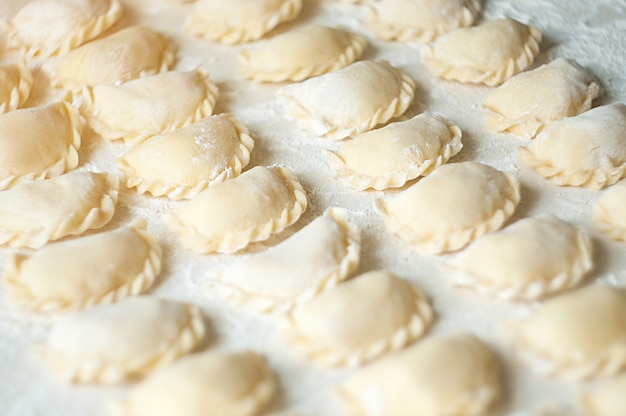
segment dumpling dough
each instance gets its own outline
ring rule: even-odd
[[[622,416],[626,407],[626,396],[624,393],[626,390],[626,375],[622,375],[617,377],[609,379],[598,384],[582,393],[579,398],[578,402],[582,413],[586,416]]]
[[[118,165],[127,178],[127,186],[157,196],[166,196],[172,199],[191,198],[209,186],[238,176],[250,160],[250,153],[254,145],[253,139],[249,136],[248,129],[229,114],[220,114],[211,116],[179,129],[152,137],[122,156],[118,161]]]
[[[235,303],[258,312],[283,312],[307,301],[312,297],[335,286],[346,278],[358,265],[360,257],[360,229],[350,221],[346,210],[336,207],[327,209],[324,214],[281,243],[259,254],[250,256],[226,268],[213,277],[214,281],[209,284],[209,291],[225,296]]]
[[[297,178],[289,170],[278,167],[265,167],[257,166],[232,179],[215,185],[203,191],[187,203],[176,208],[170,213],[162,216],[170,229],[180,235],[183,245],[191,250],[202,254],[215,252],[230,253],[244,248],[250,243],[267,239],[272,234],[277,233],[297,221],[307,206],[307,197]]]
[[[551,125],[536,137],[527,147],[519,149],[520,159],[541,175],[560,186],[580,186],[598,190],[615,183],[625,176],[626,166],[626,105],[621,103],[597,107],[577,116],[566,118]]]
[[[343,398],[350,415],[371,416],[405,416],[409,415],[432,416],[452,415],[457,416],[473,416],[486,414],[502,395],[501,384],[500,366],[495,355],[487,345],[471,334],[462,333],[454,335],[430,337],[406,349],[386,357],[357,372],[339,387],[339,391]]]
[[[61,55],[96,37],[120,20],[123,12],[122,6],[118,0],[38,0],[29,2],[23,6],[8,24],[9,42],[14,47],[25,47],[29,56],[37,55],[45,57],[56,55]]]
[[[459,250],[477,238],[501,227],[514,211],[520,199],[519,181],[513,174],[502,172],[492,167],[475,162],[463,162],[444,165],[438,168],[422,180],[396,195],[376,201],[377,207],[389,229],[420,250],[432,254],[438,254],[449,251]]]
[[[508,321],[507,325],[511,331],[511,340],[528,363],[538,373],[566,379],[581,379],[614,375],[626,366],[626,295],[623,290],[607,286],[596,285],[583,288],[548,300],[528,317],[514,321]]]
[[[599,95],[600,87],[589,73],[574,61],[558,58],[550,63],[537,68],[514,76],[492,92],[483,100],[482,104],[489,126],[499,132],[512,133],[525,138],[532,138],[537,134],[545,129],[549,124],[567,117],[576,115],[590,109],[592,101]]]
[[[277,390],[274,376],[262,356],[252,351],[234,352],[211,351],[184,357],[171,365],[158,370],[150,375],[133,389],[125,403],[121,407],[120,416],[170,416],[174,415],[195,416],[256,416],[268,405]]]
[[[43,181],[24,182],[9,190],[0,193],[0,246],[38,248],[50,241],[73,235],[78,235],[89,229],[97,229],[108,223],[113,216],[118,198],[119,178],[112,173],[95,173],[84,171],[75,171],[64,175]]]
[[[111,231],[49,245],[31,255],[17,254],[8,259],[4,275],[4,284],[8,292],[15,301],[29,308],[47,311],[86,307],[101,303],[111,303],[125,297],[138,294],[151,287],[161,268],[161,249],[154,236],[146,231],[146,222],[142,220],[131,225]]]
[[[81,135],[83,128],[78,111],[71,104],[64,102],[58,102],[47,106],[17,110],[0,115],[0,173],[0,191],[9,188],[21,181],[32,179],[43,179],[60,175],[67,171],[75,168],[78,163],[78,150],[81,144]]]
[[[579,284],[585,275],[593,266],[591,241],[585,230],[567,223],[549,213],[524,219],[502,230],[485,235],[472,244],[445,265],[452,269],[456,284],[472,287],[496,296],[506,299],[533,300],[565,290]]]
[[[311,358],[325,365],[334,366],[348,365],[355,366],[371,360],[389,351],[400,349],[424,335],[434,319],[434,313],[426,297],[420,290],[383,269],[361,275],[317,296],[298,306],[287,315],[288,328],[284,335],[294,347]]]
[[[481,9],[480,0],[381,0],[368,7],[369,15],[367,25],[378,37],[387,40],[409,41],[423,43],[431,41],[441,35],[457,28],[471,26]]]
[[[207,74],[200,70],[180,72],[169,72],[137,79],[120,85],[102,85],[86,88],[83,95],[86,102],[84,111],[91,116],[91,127],[104,138],[108,140],[122,139],[128,142],[137,143],[150,136],[183,127],[211,115],[217,99],[218,90]]]
[[[542,34],[537,28],[525,25],[512,19],[502,19],[486,22],[474,27],[457,29],[440,37],[430,46],[426,46],[422,54],[422,60],[432,74],[442,79],[462,82],[481,83],[492,86],[500,84],[512,76],[526,69],[534,60],[539,51],[539,44],[542,38]]]
[[[25,64],[0,65],[0,114],[12,111],[23,105],[29,97],[33,82],[33,77],[30,71]]]
[[[277,94],[291,117],[297,120],[301,127],[316,135],[324,136],[332,140],[340,140],[361,133],[404,113],[413,101],[414,95],[415,83],[408,75],[384,61],[375,61],[367,60],[353,63],[345,68],[298,83],[285,86],[278,90]]]
[[[616,240],[626,241],[626,180],[622,180],[607,190],[603,192],[594,205],[592,213],[592,218],[594,226],[610,238]]]
[[[247,42],[259,39],[268,32],[281,23],[295,19],[300,13],[303,0],[230,0],[226,1],[216,0],[198,0],[191,11],[185,25],[185,30],[193,35],[228,44]]]
[[[85,86],[93,86],[103,84],[117,84],[147,75],[151,75],[167,71],[173,65],[175,58],[175,52],[171,42],[161,34],[147,27],[133,26],[114,33],[108,36],[88,43],[58,58],[55,65],[55,76],[54,81],[61,87],[77,90]]]
[[[64,380],[77,383],[92,382],[117,383],[137,378],[155,369],[163,366],[192,351],[205,337],[204,319],[198,306],[152,297],[129,297],[113,304],[95,306],[56,321],[49,334],[44,350],[44,355],[52,369]]]
[[[408,181],[427,174],[446,162],[462,149],[461,137],[462,133],[460,129],[437,114],[423,113],[406,121],[391,123],[384,127],[363,133],[345,144],[337,153],[326,152],[335,167],[334,176],[350,187],[360,190],[371,188],[378,190],[403,186]]]
[[[299,81],[336,70],[349,65],[361,56],[367,44],[363,37],[344,30],[320,26],[308,26],[283,33],[253,47],[240,52],[241,72],[245,77],[260,82]]]

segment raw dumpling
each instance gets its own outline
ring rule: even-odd
[[[560,186],[580,186],[598,190],[615,183],[624,177],[626,169],[626,105],[619,103],[597,107],[577,116],[566,118],[551,125],[536,137],[527,147],[519,149],[519,155],[522,161],[527,164],[538,173]]]
[[[343,69],[283,87],[276,92],[282,101],[289,115],[297,120],[301,127],[316,135],[323,136],[333,140],[339,140],[371,129],[375,126],[404,113],[413,101],[414,95],[415,83],[408,75],[384,61],[357,61]]]
[[[302,0],[198,0],[193,7],[185,24],[185,30],[191,34],[211,40],[230,44],[253,41],[259,39],[268,32],[281,23],[295,19],[300,13],[302,6]]]
[[[229,114],[222,114],[208,117],[199,121],[176,130],[155,136],[140,144],[118,160],[118,165],[127,178],[127,186],[157,196],[166,196],[172,199],[191,198],[211,185],[238,176],[249,161],[254,142],[248,133],[248,129]]]
[[[462,131],[439,115],[424,113],[406,121],[391,123],[384,127],[363,133],[345,144],[337,153],[326,152],[335,167],[334,176],[350,187],[360,190],[371,188],[378,190],[403,186],[408,181],[429,173],[436,168],[447,162],[449,158],[457,154],[462,148],[461,137]]]
[[[211,351],[185,357],[171,365],[158,370],[149,376],[134,388],[118,413],[121,416],[170,416],[174,415],[195,416],[257,416],[272,399],[277,389],[274,376],[262,356],[250,351],[232,353],[217,351]]]
[[[119,179],[112,173],[95,173],[84,171],[75,171],[49,180],[24,182],[9,190],[0,193],[0,246],[38,248],[50,241],[73,235],[78,235],[89,229],[97,229],[109,222],[114,213],[118,197]]]
[[[409,415],[432,416],[474,416],[487,414],[493,406],[503,394],[500,365],[494,353],[489,346],[471,334],[462,333],[454,335],[430,337],[406,349],[385,357],[357,372],[340,386],[339,392],[343,398],[350,415],[369,416],[405,416]]]
[[[501,19],[486,22],[474,27],[457,29],[438,38],[432,46],[428,46],[423,50],[422,57],[424,63],[433,75],[443,79],[474,83],[483,83],[490,86],[497,85],[514,75],[524,70],[531,64],[538,53],[542,35],[537,28],[523,24],[511,19]]]
[[[156,238],[146,231],[146,221],[138,221],[130,226],[119,228],[115,230],[57,243],[45,247],[31,255],[17,254],[8,259],[4,275],[4,284],[11,297],[19,303],[29,308],[45,311],[86,307],[101,303],[111,303],[128,296],[140,293],[151,287],[161,268],[161,250]]]
[[[485,234],[501,227],[514,211],[520,199],[519,182],[513,174],[502,172],[492,167],[474,162],[463,162],[444,165],[438,168],[425,178],[403,191],[386,199],[377,201],[377,207],[383,216],[389,229],[420,250],[433,254],[437,254],[461,249],[473,240]]]
[[[363,274],[315,297],[292,310],[287,317],[288,327],[285,336],[294,347],[316,361],[331,366],[348,365],[355,366],[371,360],[387,352],[399,349],[423,336],[432,323],[435,314],[424,294],[409,283],[384,270],[380,270]]]
[[[91,127],[104,138],[108,140],[122,139],[132,143],[142,142],[147,137],[186,126],[212,114],[217,98],[218,90],[207,74],[200,70],[180,72],[171,72],[139,78],[120,85],[102,85],[86,88],[84,95],[86,103],[85,110],[91,117]]]
[[[0,183],[0,191],[9,188],[21,181],[31,179],[42,179],[57,176],[76,167],[78,163],[78,150],[81,144],[81,135],[83,128],[78,111],[71,105],[65,102],[60,102],[41,107],[22,109],[0,115]]]
[[[129,297],[113,304],[95,306],[57,321],[50,331],[44,351],[45,357],[52,368],[62,379],[72,382],[89,382],[118,383],[140,377],[153,370],[163,366],[192,351],[205,338],[205,328],[204,319],[198,306],[152,297]]]
[[[55,65],[56,72],[54,81],[63,87],[76,90],[86,86],[93,86],[103,84],[119,84],[142,76],[155,74],[167,71],[173,65],[175,58],[174,49],[170,42],[161,34],[147,27],[133,26],[114,33],[106,37],[90,42],[71,52],[58,58]]]
[[[215,185],[205,190],[186,203],[174,209],[170,214],[164,215],[164,219],[170,229],[180,235],[183,245],[198,253],[210,253],[214,252],[229,253],[242,249],[252,242],[265,240],[272,234],[279,232],[296,221],[307,208],[307,197],[297,178],[287,169],[276,167],[269,168],[257,166],[235,178]]]
[[[328,208],[324,214],[281,243],[259,254],[250,256],[218,273],[209,287],[210,291],[224,295],[234,302],[254,311],[263,312],[285,311],[308,300],[312,297],[335,286],[346,278],[357,267],[360,257],[360,229],[349,220],[346,210],[339,208]]]
[[[378,37],[387,40],[409,41],[422,43],[431,41],[441,35],[457,28],[471,26],[481,9],[480,0],[380,0],[369,6],[369,17],[367,25]]]
[[[586,416],[622,416],[626,407],[626,396],[624,393],[626,390],[626,374],[604,381],[581,394],[578,401],[582,413]]]
[[[25,47],[29,56],[37,55],[45,57],[53,55],[61,55],[98,36],[114,24],[121,18],[123,10],[119,0],[35,0],[24,5],[7,25],[10,42],[13,47]]]
[[[15,110],[26,102],[29,96],[33,82],[33,77],[29,69],[23,64],[0,65],[0,114]]]
[[[553,62],[514,76],[492,92],[483,100],[482,104],[489,126],[499,132],[512,133],[525,138],[532,138],[544,129],[549,124],[567,117],[576,115],[590,109],[592,101],[599,95],[600,88],[592,76],[574,61],[558,58]]]
[[[308,26],[283,33],[253,47],[240,52],[241,72],[245,77],[260,82],[299,81],[336,70],[349,65],[361,56],[367,44],[363,37],[344,30],[320,26]]]
[[[610,376],[615,374],[626,366],[626,295],[622,290],[606,286],[597,285],[588,287],[564,294],[547,301],[528,317],[514,321],[508,321],[507,325],[511,331],[511,340],[525,359],[538,373],[568,379],[579,379]]]
[[[524,219],[502,230],[485,235],[476,241],[446,264],[453,271],[456,284],[472,287],[505,299],[534,300],[545,296],[554,294],[579,284],[585,275],[593,266],[591,241],[585,230],[567,223],[550,214],[544,214]]]
[[[603,192],[593,207],[592,218],[594,226],[610,238],[616,240],[626,241],[626,180],[622,180],[607,190]]]

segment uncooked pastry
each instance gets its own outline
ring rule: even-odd
[[[622,375],[617,377],[609,379],[598,384],[591,388],[586,389],[579,397],[578,403],[580,409],[585,416],[622,416],[626,407],[626,396],[624,393],[626,390],[626,375]]]
[[[31,72],[25,64],[10,64],[0,66],[0,114],[12,111],[23,105],[29,96],[33,82],[33,77]]]
[[[626,180],[622,180],[604,191],[595,203],[592,212],[592,218],[594,226],[610,238],[616,240],[626,241]]]

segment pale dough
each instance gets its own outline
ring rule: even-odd
[[[626,407],[626,396],[624,393],[626,390],[626,375],[621,375],[614,378],[611,378],[598,384],[591,388],[587,388],[579,397],[579,407],[585,416],[622,416]]]
[[[616,240],[626,241],[626,180],[622,180],[602,193],[593,206],[592,217],[594,226],[610,238]]]
[[[31,72],[25,64],[9,64],[0,66],[0,114],[15,110],[24,104],[29,97],[33,83],[33,77]]]

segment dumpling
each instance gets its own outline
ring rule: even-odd
[[[550,214],[543,214],[521,220],[506,228],[486,235],[477,240],[445,265],[452,270],[455,284],[477,288],[481,291],[506,299],[533,300],[565,290],[579,284],[593,265],[591,240],[586,231],[580,227],[569,224]]]
[[[347,365],[355,366],[371,360],[387,352],[402,348],[424,335],[434,319],[434,313],[426,297],[420,290],[383,269],[366,273],[318,295],[307,302],[301,304],[287,314],[285,336],[291,345],[314,360],[326,365],[335,366]]]
[[[117,383],[138,378],[155,369],[163,366],[192,351],[205,338],[205,328],[204,319],[199,308],[194,305],[151,297],[140,296],[127,298],[113,304],[95,306],[56,321],[50,332],[43,350],[45,359],[62,380],[78,383],[92,382]]]
[[[83,128],[79,113],[73,106],[66,102],[59,102],[45,106],[33,108],[21,109],[0,115],[0,186],[0,190],[7,189],[24,180],[35,179],[43,179],[60,175],[78,166],[78,150],[81,144],[81,135]]]
[[[572,380],[611,376],[626,367],[626,295],[623,290],[607,286],[595,285],[564,294],[549,300],[543,304],[528,317],[506,322],[511,340],[518,349],[520,354],[535,371],[541,374]]]
[[[406,349],[390,355],[360,370],[340,385],[339,391],[351,414],[366,416],[395,415],[413,415],[428,416],[443,415],[466,416],[485,415],[503,395],[500,366],[496,356],[489,346],[473,335],[466,333],[452,335],[430,337]]]
[[[589,416],[621,416],[626,408],[626,396],[624,393],[626,390],[626,375],[621,375],[602,382],[583,392],[579,397],[578,403],[582,414]]]
[[[3,277],[5,288],[15,301],[29,308],[46,311],[88,307],[100,303],[112,303],[122,298],[143,292],[151,287],[161,268],[161,249],[155,237],[146,231],[146,222],[142,220],[131,225],[114,230],[49,245],[31,255],[16,254],[8,259]]]
[[[532,138],[546,128],[549,124],[567,117],[576,115],[590,109],[592,101],[599,95],[600,87],[589,73],[574,61],[558,58],[550,63],[537,68],[514,76],[489,94],[482,102],[483,109],[490,127],[499,132],[512,133],[525,138]]]
[[[0,65],[0,114],[12,111],[23,105],[29,97],[33,82],[33,77],[29,69],[23,64]]]
[[[477,238],[489,232],[499,229],[514,211],[520,199],[519,181],[513,174],[502,172],[492,167],[475,162],[464,162],[444,165],[438,168],[422,180],[397,194],[376,202],[377,208],[382,215],[389,230],[420,250],[432,254],[437,254],[461,249]]]
[[[594,205],[592,213],[592,218],[594,226],[610,238],[616,240],[626,241],[626,208],[626,180],[622,180],[602,193]]]
[[[318,294],[335,286],[346,278],[358,265],[360,257],[360,229],[350,221],[346,210],[335,207],[326,210],[324,214],[281,243],[259,254],[249,256],[217,273],[213,276],[208,288],[210,293],[217,293],[246,308],[260,312],[286,311]]]
[[[100,39],[92,41],[58,58],[55,64],[55,76],[53,81],[62,87],[77,90],[85,86],[93,86],[103,84],[117,84],[147,75],[151,75],[167,71],[173,65],[175,58],[175,51],[170,41],[161,34],[147,27],[131,26]]]
[[[432,74],[442,79],[462,82],[481,83],[492,86],[500,84],[512,76],[526,69],[534,60],[539,51],[539,44],[542,38],[542,34],[537,28],[525,25],[512,19],[502,19],[486,22],[474,27],[457,29],[440,37],[430,46],[426,46],[422,54],[422,60]]]
[[[382,39],[425,43],[433,40],[439,36],[457,28],[471,26],[481,9],[480,0],[381,0],[371,4],[368,9],[369,13],[367,27]]]
[[[378,190],[401,187],[408,181],[428,174],[441,165],[445,163],[462,149],[461,137],[462,133],[460,129],[437,114],[423,113],[406,121],[391,123],[381,128],[363,133],[347,143],[337,152],[326,152],[335,168],[333,175],[346,185],[359,190],[371,188]]]
[[[171,72],[139,78],[120,85],[102,85],[86,88],[83,96],[86,101],[84,111],[90,116],[91,128],[107,140],[121,139],[136,144],[151,136],[183,127],[211,115],[217,99],[218,89],[207,74],[200,70],[181,72]]]
[[[281,23],[295,19],[300,14],[303,0],[230,0],[226,1],[214,0],[198,0],[192,8],[184,27],[186,31],[193,35],[228,44],[247,42],[259,39],[275,27]]]
[[[598,190],[615,183],[624,177],[626,169],[626,104],[618,103],[594,108],[576,116],[566,118],[551,125],[541,133],[527,146],[519,149],[519,158],[541,175],[560,186],[580,186]]]
[[[302,28],[288,31],[240,52],[241,72],[245,77],[259,82],[299,81],[336,70],[349,65],[361,56],[367,44],[366,40],[361,36],[344,30],[320,26],[307,26]]]
[[[384,61],[365,60],[356,62],[342,69],[301,82],[282,87],[276,93],[284,105],[289,116],[295,119],[302,128],[318,136],[324,136],[332,140],[340,140],[361,133],[404,113],[413,101],[414,95],[415,83],[408,75]]]
[[[306,194],[294,174],[285,168],[257,166],[230,180],[216,184],[200,193],[188,202],[179,206],[163,217],[170,229],[180,235],[183,245],[193,251],[204,254],[213,252],[230,253],[243,249],[252,242],[262,241],[297,221],[308,205]]]
[[[155,196],[166,196],[172,199],[191,198],[209,186],[238,176],[250,160],[250,153],[254,145],[254,140],[249,136],[248,129],[229,114],[220,114],[211,116],[176,130],[151,137],[118,159],[118,165],[127,178],[127,186]]]
[[[75,171],[48,180],[24,182],[9,190],[0,193],[0,246],[38,248],[50,241],[73,235],[78,235],[89,229],[97,229],[109,222],[113,216],[118,198],[119,178],[113,174],[82,171]]]
[[[120,20],[123,10],[119,0],[37,0],[26,3],[11,20],[7,25],[10,43],[14,47],[25,47],[29,56],[36,55],[46,57],[53,55],[61,55],[82,44],[96,37]]]
[[[195,416],[257,416],[266,407],[275,395],[277,388],[274,376],[262,356],[252,351],[234,352],[210,351],[181,358],[173,364],[156,371],[131,390],[129,397],[120,407],[119,415],[130,416],[148,415],[153,416],[170,416],[174,415]]]

